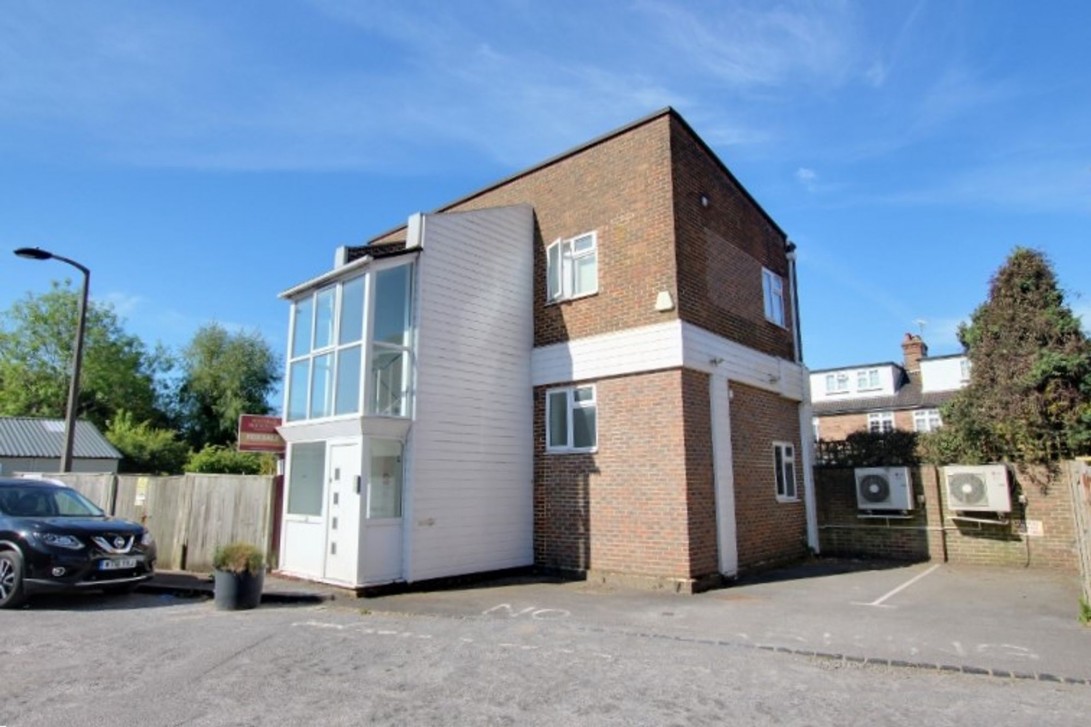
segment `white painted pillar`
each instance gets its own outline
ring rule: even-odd
[[[803,400],[799,406],[799,424],[802,449],[802,469],[804,482],[804,500],[807,530],[807,543],[814,553],[820,552],[818,528],[814,470],[815,458],[815,445],[813,431],[813,411],[811,402],[809,369],[802,367]]]
[[[719,566],[720,573],[733,578],[738,572],[738,554],[733,471],[733,452],[732,448],[729,381],[726,375],[714,371],[710,376],[710,407],[714,489],[715,495]]]

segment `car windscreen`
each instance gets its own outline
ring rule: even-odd
[[[65,487],[21,487],[16,485],[0,488],[0,512],[6,515],[18,517],[77,517],[104,516],[103,511],[82,495],[76,491]]]

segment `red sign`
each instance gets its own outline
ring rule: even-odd
[[[281,417],[242,414],[239,419],[238,444],[238,451],[285,453],[285,442],[276,430],[282,423]]]

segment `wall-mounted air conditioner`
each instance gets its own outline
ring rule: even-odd
[[[877,511],[882,510],[904,511],[913,510],[915,503],[911,479],[907,467],[870,467],[855,469],[856,495],[859,510]]]
[[[1011,501],[1007,469],[1004,464],[971,466],[961,465],[944,467],[945,490],[947,498],[947,509],[956,512],[987,512],[1008,513],[1011,509]]]

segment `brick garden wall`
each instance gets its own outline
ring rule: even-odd
[[[915,495],[923,496],[925,503],[916,507],[909,519],[888,518],[860,519],[855,500],[855,482],[853,469],[817,469],[814,475],[822,554],[902,560],[936,560],[962,564],[1030,567],[1075,572],[1078,568],[1075,530],[1071,492],[1063,477],[1051,478],[1043,468],[1017,468],[1012,474],[1013,483],[1012,510],[1009,524],[1000,524],[953,520],[946,508],[945,490],[941,487],[942,470],[929,466],[910,469]],[[1040,524],[1042,536],[1025,534],[1025,527]],[[1026,497],[1025,507],[1016,501],[1020,493]]]

